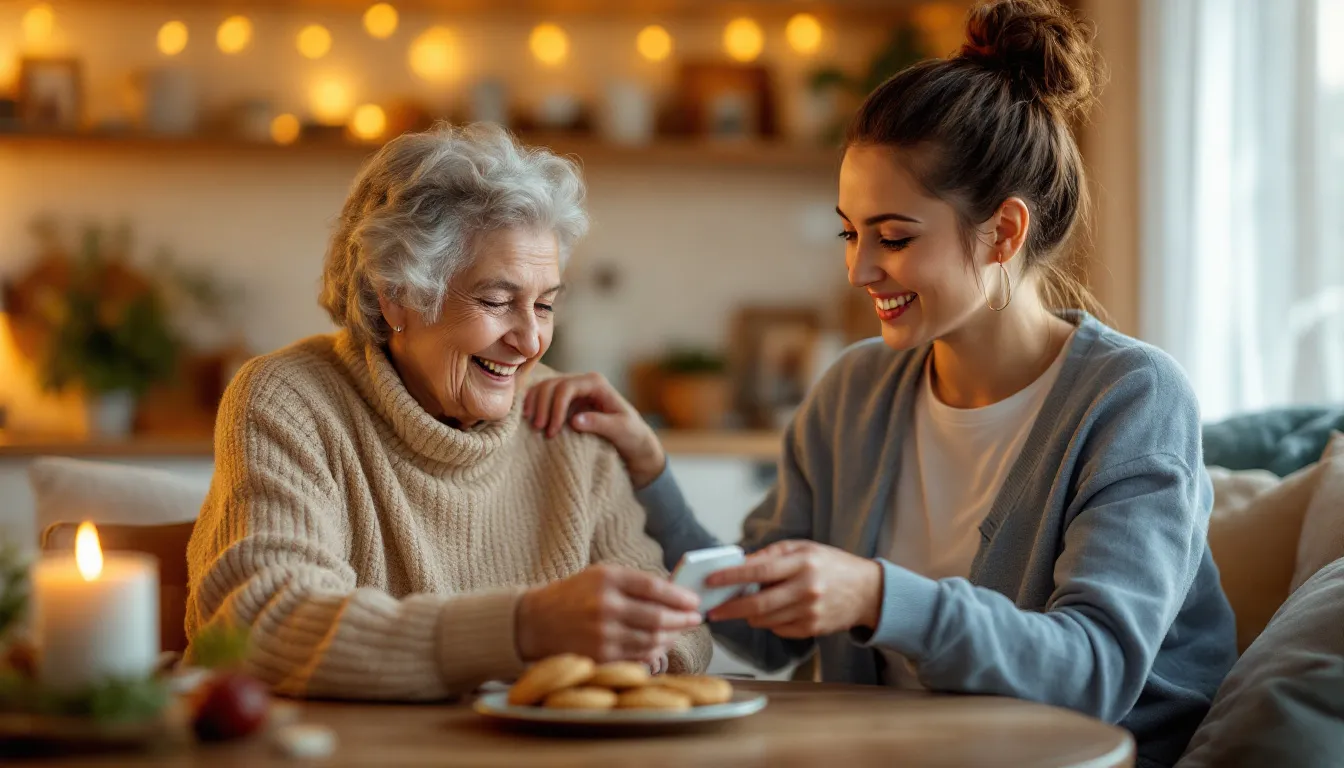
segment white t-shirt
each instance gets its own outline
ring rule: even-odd
[[[913,426],[904,436],[895,507],[882,523],[878,555],[927,578],[967,577],[981,541],[979,527],[991,509],[1032,428],[1040,410],[1060,372],[1072,341],[1070,336],[1049,368],[1028,386],[1004,400],[981,408],[958,409],[941,402],[933,392],[931,361],[925,366],[922,383],[916,395]],[[904,688],[920,688],[911,665],[900,654],[883,651],[887,661],[886,684]]]

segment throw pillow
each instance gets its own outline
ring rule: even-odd
[[[1305,514],[1297,550],[1296,566],[1291,586],[1294,591],[1324,566],[1344,556],[1344,433],[1335,432],[1318,466],[1321,476],[1317,489]]]
[[[1220,573],[1221,584],[1236,615],[1238,652],[1244,651],[1258,635],[1291,592],[1302,520],[1320,482],[1318,466],[1313,464],[1281,481],[1271,473],[1259,470],[1233,472],[1215,467],[1209,469],[1214,489],[1214,503],[1208,533],[1209,546]]]
[[[1344,766],[1344,631],[1344,559],[1323,567],[1286,601],[1267,628],[1231,669],[1177,768],[1260,766]]]
[[[35,501],[37,529],[39,534],[55,523],[91,520],[98,523],[144,525],[155,525],[195,520],[208,490],[208,481],[186,478],[163,470],[58,457],[43,457],[34,459],[27,470]]]

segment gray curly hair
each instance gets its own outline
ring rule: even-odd
[[[557,235],[562,271],[576,241],[587,232],[588,220],[584,206],[585,188],[577,164],[543,149],[521,147],[505,130],[487,123],[461,127],[437,126],[428,132],[403,134],[384,145],[363,167],[346,201],[325,258],[320,303],[332,319],[363,343],[382,344],[389,330],[379,307],[379,293],[420,314],[428,323],[437,320],[450,279],[473,259],[472,247],[477,236],[502,229],[550,230]]]

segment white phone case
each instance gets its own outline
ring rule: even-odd
[[[757,585],[738,585],[716,588],[707,588],[704,583],[705,578],[714,572],[743,563],[745,559],[744,551],[736,545],[691,551],[683,555],[671,577],[672,582],[697,594],[701,600],[698,610],[703,614],[738,596],[755,592]]]

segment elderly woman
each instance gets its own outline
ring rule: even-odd
[[[538,363],[552,341],[554,304],[566,258],[587,225],[583,184],[573,164],[543,150],[521,148],[498,128],[472,127],[403,135],[372,157],[352,187],[325,260],[321,303],[342,331],[307,339],[247,364],[228,388],[216,424],[216,474],[189,546],[188,636],[220,624],[250,629],[249,669],[283,693],[304,696],[426,700],[465,691],[488,679],[513,679],[530,661],[561,652],[648,663],[655,670],[702,671],[711,649],[692,595],[666,582],[659,547],[643,533],[644,518],[616,452],[597,438],[571,435],[549,440],[518,424],[523,383],[549,375]]]

